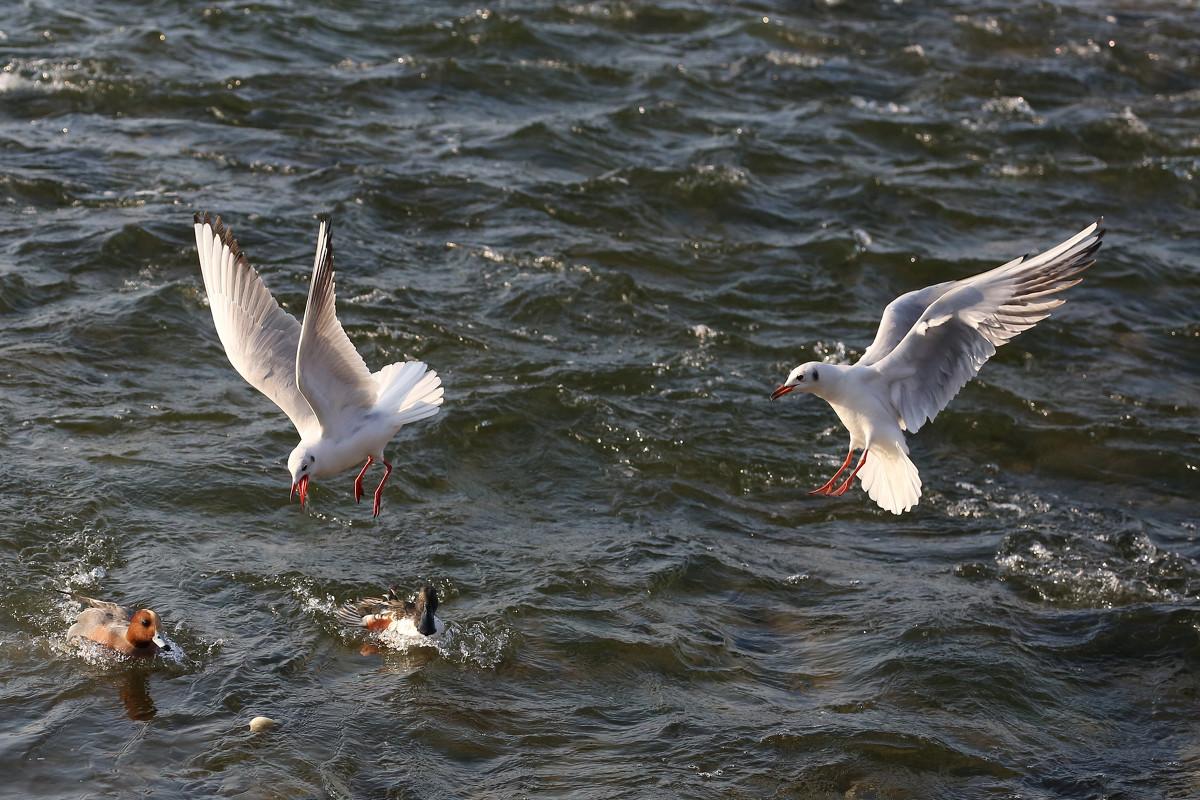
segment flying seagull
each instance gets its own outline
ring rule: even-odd
[[[809,362],[796,367],[771,395],[772,400],[794,391],[814,394],[828,402],[850,433],[849,452],[834,477],[810,494],[842,496],[857,475],[870,498],[884,509],[900,515],[918,503],[922,484],[916,468],[910,460],[904,432],[914,433],[937,416],[1000,346],[1046,317],[1066,300],[1053,296],[1081,282],[1080,274],[1091,266],[1105,231],[1102,218],[1059,245],[1033,257],[1021,257],[989,271],[965,279],[941,283],[901,295],[885,308],[875,340],[853,366]],[[859,448],[863,452],[855,468],[840,486],[833,488]]]
[[[384,458],[384,448],[402,426],[435,415],[444,399],[440,378],[422,362],[393,363],[372,374],[336,319],[330,217],[321,214],[316,253],[303,325],[280,307],[219,217],[211,218],[207,213],[194,215],[194,228],[201,269],[217,333],[234,368],[248,382],[280,407],[298,430],[301,439],[288,458],[293,497],[298,492],[302,507],[306,503],[309,481],[333,476],[365,461],[354,482],[355,501],[361,501],[363,475],[376,460],[382,462],[386,471],[374,494],[373,516],[379,516],[383,489],[394,467]]]

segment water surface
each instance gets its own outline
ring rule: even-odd
[[[0,795],[16,797],[395,797],[1180,798],[1200,796],[1198,493],[1200,393],[1200,19],[1194,4],[1158,2],[496,3],[107,2],[86,9],[29,0],[0,12]],[[797,362],[857,358],[887,301],[902,291],[981,270],[1064,239],[1103,214],[1110,231],[1098,265],[1055,316],[1003,349],[911,447],[926,486],[919,508],[900,518],[877,510],[858,489],[836,501],[808,497],[842,459],[846,435],[821,401],[766,396]],[[229,367],[212,326],[192,245],[192,212],[221,212],[286,308],[301,311],[320,210],[333,213],[341,319],[370,366],[422,358],[445,376],[444,413],[399,435],[382,518],[351,502],[352,473],[316,487],[309,513],[289,504],[285,457],[296,440],[285,418]],[[141,669],[82,657],[63,642],[71,610],[60,588],[154,604],[185,657]],[[392,584],[413,589],[427,580],[440,588],[452,636],[439,648],[376,652],[335,623],[335,605]],[[280,721],[268,736],[246,730],[257,713]]]

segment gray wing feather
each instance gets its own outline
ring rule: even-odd
[[[316,254],[304,319],[295,356],[296,383],[316,414],[323,428],[336,426],[345,411],[366,411],[375,405],[378,388],[362,358],[347,336],[336,315],[331,224],[328,215],[321,215]]]
[[[1094,264],[1094,255],[1101,244],[1104,233],[1101,219],[1065,242],[1037,256],[1017,259],[998,268],[954,283],[931,302],[891,351],[872,363],[889,385],[890,397],[902,428],[915,433],[927,421],[932,421],[995,352],[997,348],[1045,318],[1066,300],[1052,296],[1079,283],[1079,274]]]
[[[131,616],[130,610],[115,603],[96,599],[74,592],[66,590],[58,590],[63,594],[68,596],[86,607],[99,610],[117,620],[129,620]]]
[[[878,362],[896,347],[929,306],[954,286],[957,281],[949,281],[906,293],[895,299],[885,309],[875,339],[856,363],[865,366]]]
[[[412,603],[388,597],[367,597],[359,600],[345,603],[336,610],[335,615],[340,622],[351,627],[363,627],[363,617],[370,615],[401,618],[407,615],[413,607]]]
[[[338,621],[344,625],[351,627],[359,628],[364,627],[363,622],[363,618],[369,611],[360,611],[359,604],[348,602],[339,607],[335,612],[335,616]]]

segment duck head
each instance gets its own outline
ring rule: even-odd
[[[435,614],[439,604],[437,592],[434,587],[426,585],[419,590],[416,596],[412,613],[412,620],[418,632],[425,636],[431,636],[437,633]]]
[[[138,651],[156,652],[161,649],[167,649],[167,645],[160,635],[161,621],[157,613],[148,609],[140,609],[131,617],[125,636],[126,640]]]

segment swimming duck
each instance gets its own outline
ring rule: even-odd
[[[417,593],[413,601],[401,600],[394,587],[388,590],[385,597],[372,597],[344,604],[336,613],[338,620],[349,627],[364,628],[375,633],[387,632],[411,637],[430,638],[442,634],[446,625],[434,615],[439,605],[438,593],[434,587],[425,585]]]
[[[114,603],[102,601],[70,592],[63,592],[85,606],[67,633],[67,640],[86,639],[96,642],[127,656],[151,658],[161,651],[170,649],[160,635],[161,621],[159,615],[152,610],[143,608],[133,612]]]

